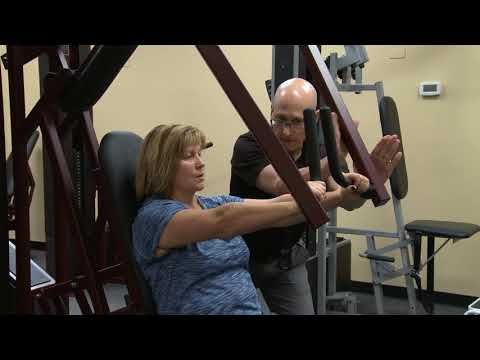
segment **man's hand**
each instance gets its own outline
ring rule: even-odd
[[[348,150],[343,142],[341,138],[341,133],[339,129],[338,118],[337,114],[333,112],[331,114],[332,118],[332,122],[334,129],[335,136],[335,140],[337,145],[337,150],[339,159],[345,159],[348,154]],[[358,120],[357,120],[352,119],[353,123],[358,130],[359,122]]]
[[[386,135],[380,140],[370,154],[370,158],[374,164],[378,173],[382,177],[384,182],[390,177],[393,171],[398,164],[404,154],[399,150],[400,146],[400,141],[397,135]]]

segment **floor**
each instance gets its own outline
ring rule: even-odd
[[[124,297],[127,293],[126,286],[119,284],[108,284],[104,287],[109,306],[111,311],[125,307],[125,299]],[[408,315],[408,304],[407,299],[396,298],[384,296],[383,302],[384,310],[386,315]],[[357,313],[361,315],[372,315],[377,313],[376,310],[375,297],[371,294],[357,292],[352,294],[357,300]],[[468,310],[464,307],[461,307],[443,304],[435,304],[435,315],[462,315]],[[38,263],[41,267],[45,268],[45,259],[44,252],[32,250],[32,259]],[[70,302],[70,315],[80,315],[80,310],[75,299],[71,297]],[[417,314],[425,315],[426,313],[421,304],[417,302]]]
[[[408,315],[409,311],[409,305],[407,299],[402,299],[384,296],[383,303],[385,314],[392,315]],[[377,314],[374,294],[355,293],[355,295],[359,301],[357,308],[358,312],[362,314]],[[437,303],[438,304],[434,304],[434,315],[463,315],[467,310],[467,308]],[[417,300],[416,307],[417,314],[422,315],[428,315],[421,304]]]

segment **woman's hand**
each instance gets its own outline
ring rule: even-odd
[[[315,197],[319,202],[323,202],[325,200],[326,196],[326,186],[325,182],[321,181],[308,181],[307,183],[312,191]]]
[[[350,180],[351,184],[347,189],[351,191],[356,193],[361,194],[368,190],[370,185],[369,179],[366,177],[360,174],[356,173],[347,173],[343,175],[349,180]]]

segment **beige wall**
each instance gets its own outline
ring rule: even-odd
[[[210,141],[214,142],[214,147],[206,152],[207,170],[206,194],[227,193],[229,188],[229,162],[235,137],[247,129],[195,47],[191,46],[140,46],[108,91],[94,109],[95,126],[99,139],[108,131],[115,129],[133,130],[143,136],[156,125],[162,123],[189,123],[199,127],[205,132]],[[268,115],[269,101],[265,89],[264,80],[270,76],[271,68],[271,46],[230,46],[223,49],[242,80],[266,116]]]
[[[402,204],[406,222],[418,219],[439,219],[480,223],[475,186],[480,178],[480,171],[476,163],[476,155],[480,153],[476,138],[480,128],[476,120],[478,96],[476,72],[480,58],[480,46],[367,46],[370,61],[366,66],[364,76],[365,82],[384,81],[385,94],[395,98],[401,119],[409,179],[409,194]],[[229,163],[235,138],[247,129],[196,50],[193,46],[140,46],[104,96],[94,109],[95,128],[99,139],[110,130],[132,130],[143,136],[154,126],[160,123],[190,123],[199,126],[216,145],[206,153],[208,178],[205,194],[227,193],[230,172]],[[436,263],[436,286],[438,290],[480,296],[479,272],[476,257],[480,249],[479,235],[447,247],[439,253]],[[271,75],[271,46],[222,46],[224,51],[266,117],[269,112],[269,103],[264,84]],[[344,98],[353,117],[361,120],[360,131],[368,148],[372,149],[381,134],[374,92],[359,95],[345,94]],[[349,213],[339,209],[338,219],[341,226],[390,230],[394,229],[393,209],[390,203],[380,208],[374,208],[369,204],[358,211]],[[37,182],[37,190],[31,212],[32,238],[44,240],[41,147],[37,146],[30,162]],[[356,255],[367,247],[364,239],[352,236],[352,276],[354,280],[371,281],[368,262]],[[38,97],[38,66],[33,62],[26,67],[27,110],[31,108]],[[424,80],[441,80],[445,90],[439,99],[423,99],[418,96],[417,85]],[[322,50],[324,54],[334,51],[344,52],[342,47],[325,46]],[[5,73],[2,69],[4,97],[7,95]],[[390,243],[384,239],[379,239],[379,245]],[[7,154],[10,150],[10,139],[7,138]],[[391,59],[404,53],[405,58]],[[391,284],[402,284],[400,280]]]

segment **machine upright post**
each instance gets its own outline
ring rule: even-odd
[[[4,119],[3,98],[2,79],[1,68],[0,70],[0,238],[4,239],[0,243],[0,294],[4,294],[0,298],[0,315],[8,315],[11,311],[11,292],[9,284],[9,245],[7,241],[9,237],[8,226],[8,202],[6,182],[6,162],[5,139]]]

